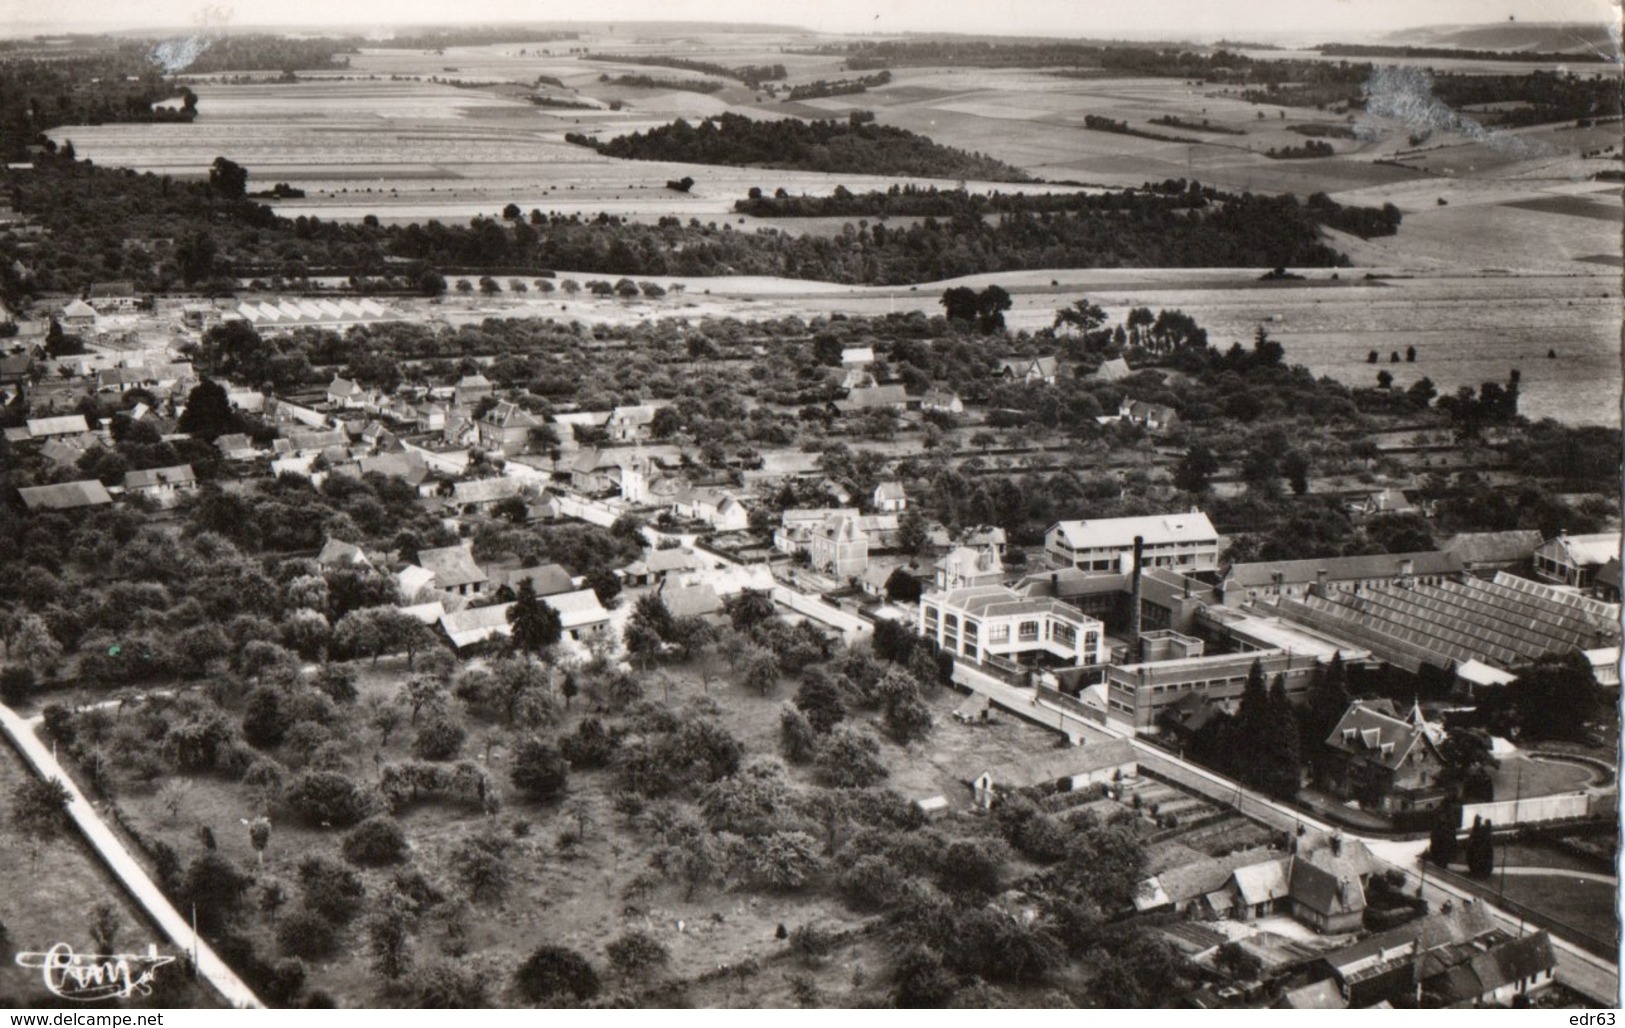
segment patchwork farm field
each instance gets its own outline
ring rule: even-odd
[[[1180,307],[1224,339],[1246,339],[1261,321],[1312,370],[1360,385],[1375,374],[1365,356],[1416,345],[1421,359],[1391,369],[1401,387],[1426,374],[1444,390],[1522,372],[1525,413],[1616,424],[1621,201],[1616,187],[1589,179],[1619,160],[1583,154],[1617,146],[1618,126],[1541,125],[1475,140],[1441,135],[1415,148],[1405,124],[1362,116],[1362,140],[1333,138],[1334,157],[1272,161],[1262,151],[1304,142],[1294,128],[1347,126],[1348,115],[1246,102],[1236,88],[1172,79],[1075,78],[1022,69],[899,68],[890,84],[863,94],[785,103],[731,81],[715,94],[608,86],[601,76],[706,77],[688,71],[582,59],[566,51],[682,56],[725,65],[782,61],[793,85],[846,74],[839,58],[783,53],[819,41],[810,35],[592,36],[568,43],[449,48],[443,52],[364,49],[344,71],[290,82],[230,84],[199,78],[200,114],[194,124],[78,127],[57,134],[100,163],[199,177],[218,154],[248,166],[256,188],[287,181],[309,195],[275,205],[280,214],[401,223],[498,215],[503,206],[651,221],[670,216],[795,233],[838,234],[845,219],[741,219],[730,207],[753,187],[811,194],[890,188],[896,178],[615,160],[563,141],[569,131],[606,137],[727,111],[758,117],[841,117],[858,108],[947,145],[986,152],[1048,179],[1115,188],[1182,176],[1232,190],[1327,192],[1340,203],[1398,206],[1406,217],[1398,235],[1370,240],[1327,233],[1359,270],[1302,282],[1259,283],[1258,272],[1048,271],[976,277],[969,286],[1000,282],[1015,295],[1012,328],[1048,326],[1055,310],[1085,292],[1115,315],[1130,306]],[[916,309],[937,313],[942,283],[878,290],[779,280],[695,279],[684,297],[631,305],[535,298],[447,299],[446,315],[537,314],[598,321],[677,316],[861,313]],[[1090,114],[1193,142],[1166,142],[1084,128]],[[537,108],[523,98],[531,89],[591,106],[580,109]],[[1011,189],[994,183],[911,180],[944,188]],[[686,195],[665,187],[685,175],[696,181]],[[1179,125],[1149,124],[1169,114]]]

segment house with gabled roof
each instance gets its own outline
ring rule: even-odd
[[[642,585],[663,583],[674,577],[680,580],[691,573],[705,569],[708,563],[701,555],[685,547],[648,549],[641,558],[621,569],[620,574],[627,585]]]
[[[1510,1005],[1548,987],[1555,981],[1556,957],[1548,931],[1540,930],[1519,937],[1491,943],[1485,948],[1472,947],[1466,959],[1450,968],[1424,977],[1422,983],[1423,1003],[1428,1006],[1459,1008]]]
[[[416,565],[407,565],[395,574],[395,578],[399,595],[405,604],[418,605],[419,600],[434,592],[433,587],[435,576],[433,572]],[[439,599],[434,599],[434,606],[440,606]]]
[[[1058,359],[1052,355],[1045,357],[1020,357],[1006,358],[1000,361],[994,375],[1004,380],[1038,384],[1051,385],[1055,383],[1058,371]]]
[[[436,587],[443,592],[461,596],[477,595],[483,592],[489,578],[473,559],[471,544],[465,543],[454,546],[420,550],[417,555],[417,565],[434,573]]]
[[[413,420],[416,431],[420,433],[443,432],[446,427],[449,409],[445,403],[429,401],[415,406]]]
[[[847,414],[857,411],[875,409],[890,409],[901,410],[918,405],[919,399],[908,394],[903,384],[890,384],[849,389],[845,398],[833,402],[832,406],[837,414]]]
[[[640,441],[648,437],[652,423],[658,409],[656,405],[647,404],[641,405],[616,407],[604,424],[605,434],[609,440],[623,443]]]
[[[1426,979],[1457,964],[1475,952],[1483,952],[1505,937],[1483,904],[1470,899],[1449,911],[1426,915],[1403,926],[1375,934],[1321,956],[1313,975],[1326,975],[1334,982],[1351,1008],[1366,1008],[1407,995],[1414,1000],[1419,977]]]
[[[477,420],[477,431],[478,445],[510,455],[523,452],[528,447],[531,430],[540,427],[545,423],[544,419],[529,412],[509,401],[500,401]]]
[[[553,608],[559,615],[564,635],[573,640],[583,641],[606,632],[610,627],[610,613],[604,609],[596,593],[591,589],[582,589],[564,593],[553,594],[541,598],[542,602]]]
[[[901,513],[907,508],[908,498],[902,483],[893,480],[880,482],[876,487],[872,496],[875,509],[882,513]]]
[[[568,570],[556,562],[529,567],[488,569],[491,588],[517,591],[521,582],[529,581],[538,596],[548,596],[570,592],[576,589],[573,579]]]
[[[1443,542],[1440,549],[1457,555],[1469,573],[1492,578],[1494,572],[1528,564],[1543,541],[1540,531],[1534,529],[1493,532],[1468,532],[1460,533]]]
[[[343,540],[328,538],[316,558],[317,563],[321,568],[344,567],[362,568],[373,571],[374,566],[371,560],[358,545]]]
[[[829,573],[843,579],[858,575],[869,565],[869,535],[860,527],[858,515],[841,513],[831,515],[810,530],[806,547],[809,557],[809,565],[813,570]]]
[[[240,433],[219,436],[215,441],[216,448],[221,452],[222,456],[229,460],[248,460],[258,456],[260,452],[248,435]]]
[[[169,467],[127,471],[122,485],[126,496],[140,496],[162,507],[173,506],[181,496],[195,493],[198,488],[197,478],[190,463]]]
[[[936,588],[944,590],[1002,584],[1005,570],[1000,554],[994,546],[989,545],[979,548],[964,546],[956,547],[938,561],[934,567]]]
[[[82,299],[76,299],[63,307],[61,321],[65,330],[76,333],[95,330],[98,314],[94,307]]]
[[[1384,515],[1400,515],[1419,514],[1423,512],[1404,491],[1393,487],[1386,487],[1367,494],[1362,501],[1354,505],[1354,512],[1369,517]]]
[[[1171,407],[1146,401],[1124,399],[1119,405],[1119,418],[1123,421],[1137,425],[1151,432],[1162,432],[1172,428],[1178,421],[1177,412]]]
[[[67,435],[81,435],[91,432],[86,418],[82,413],[41,418],[28,419],[25,423],[27,434],[26,438],[39,439]]]
[[[514,477],[498,476],[460,481],[453,484],[447,503],[464,513],[488,510],[504,500],[524,496],[526,491],[524,482]]]
[[[932,387],[922,396],[920,406],[922,411],[951,414],[960,414],[964,412],[965,408],[963,401],[957,393],[950,389]]]
[[[112,498],[104,485],[99,480],[89,479],[79,481],[40,486],[19,488],[18,492],[26,508],[30,510],[70,510],[113,503]]]
[[[1343,934],[1360,930],[1367,904],[1364,888],[1359,878],[1349,875],[1338,875],[1317,866],[1308,860],[1295,857],[1290,862],[1288,881],[1288,899],[1291,912],[1295,919],[1324,934]]]
[[[738,499],[719,489],[683,484],[672,492],[672,515],[678,518],[705,522],[718,532],[743,531],[749,527],[749,513]]]
[[[1534,554],[1535,573],[1543,580],[1582,589],[1590,588],[1598,571],[1612,558],[1617,558],[1621,551],[1621,532],[1572,535],[1562,531],[1557,536],[1538,547]]]
[[[666,585],[658,592],[672,617],[713,617],[723,614],[724,602],[710,583],[701,583],[682,587]]]
[[[459,650],[496,638],[511,637],[512,627],[507,618],[508,611],[513,605],[509,603],[480,607],[471,607],[442,615],[439,620],[440,627],[453,647]]]
[[[327,402],[330,406],[342,408],[359,408],[364,406],[369,392],[357,382],[335,376],[326,389]]]
[[[1125,360],[1120,357],[1106,360],[1100,366],[1090,377],[1097,381],[1110,382],[1120,382],[1130,377],[1134,373]]]
[[[453,388],[452,399],[455,406],[471,406],[493,392],[493,385],[483,374],[477,373],[462,376]]]
[[[1362,701],[1353,702],[1325,741],[1325,759],[1315,762],[1321,786],[1344,798],[1354,798],[1385,813],[1437,808],[1449,797],[1438,781],[1445,765],[1427,725],[1419,720],[1419,710],[1404,718]]]
[[[621,486],[621,457],[593,448],[583,448],[567,461],[561,469],[561,473],[567,476],[572,490],[587,496],[596,496],[608,493],[619,493]]]

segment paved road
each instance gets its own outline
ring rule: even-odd
[[[6,706],[0,704],[0,727],[39,776],[58,779],[70,793],[69,814],[101,859],[181,953],[195,953],[198,972],[235,1008],[260,1008],[264,1006],[253,992],[200,937],[196,936],[186,918],[182,917],[107,825],[33,730],[39,719],[26,721]]]
[[[1540,866],[1511,866],[1503,867],[1497,866],[1494,875],[1521,876],[1566,877],[1614,885],[1618,884],[1618,877],[1596,872]],[[1451,864],[1451,870],[1463,874],[1469,873],[1465,864]]]

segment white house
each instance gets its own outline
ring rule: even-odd
[[[1186,513],[1078,521],[1060,521],[1045,533],[1046,555],[1052,567],[1074,567],[1084,571],[1123,574],[1132,572],[1134,541],[1137,536],[1143,539],[1143,567],[1167,567],[1186,572],[1218,570],[1219,543],[1218,534],[1204,512],[1193,511]]]
[[[899,513],[905,510],[908,502],[905,490],[900,482],[892,481],[880,482],[876,487],[873,496],[874,505],[876,510],[883,513]]]
[[[1596,572],[1612,558],[1617,558],[1621,551],[1621,534],[1617,532],[1577,535],[1562,532],[1536,549],[1534,556],[1535,574],[1548,581],[1580,588],[1588,588],[1593,585]]]
[[[675,517],[705,522],[718,532],[744,531],[749,528],[749,514],[745,507],[735,498],[717,489],[686,486],[675,489],[672,499],[672,512]]]
[[[927,593],[920,599],[918,632],[949,652],[980,664],[993,657],[1016,663],[1043,655],[1073,666],[1097,666],[1107,659],[1104,624],[1066,603],[1048,598],[1030,598],[1004,586],[992,585]]]

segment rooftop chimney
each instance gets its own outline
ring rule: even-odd
[[[1141,585],[1143,546],[1143,537],[1136,534],[1134,538],[1130,601],[1129,641],[1131,650],[1131,659],[1135,662],[1140,662],[1143,658],[1143,649],[1140,636],[1142,619],[1141,604]]]
[[[1328,574],[1327,568],[1319,568],[1316,572],[1316,594],[1323,597],[1327,594]]]
[[[1400,574],[1404,577],[1411,577],[1414,573],[1414,560],[1410,558],[1405,558],[1400,561]]]

